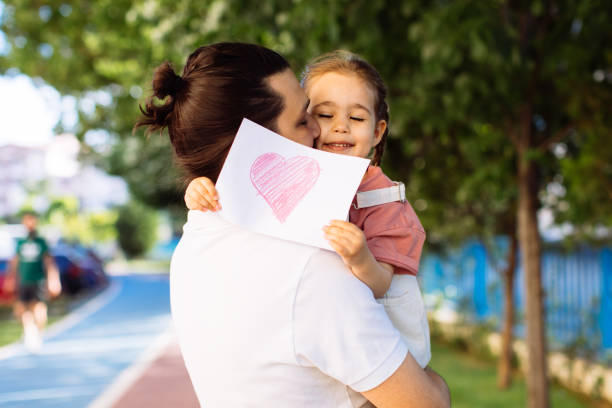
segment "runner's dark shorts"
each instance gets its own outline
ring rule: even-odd
[[[45,301],[44,283],[44,282],[24,284],[19,285],[19,301],[26,303],[42,301]]]

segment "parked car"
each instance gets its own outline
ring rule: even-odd
[[[73,253],[80,268],[84,271],[85,277],[85,282],[87,287],[93,287],[98,286],[107,282],[107,276],[104,270],[103,263],[91,248],[89,248],[76,244],[72,245]]]
[[[26,232],[23,226],[19,224],[5,224],[0,226],[0,304],[11,304],[15,298],[15,293],[6,293],[4,290],[4,282],[7,274],[10,261],[14,257],[15,249],[16,239],[22,236]]]
[[[75,262],[70,257],[70,256],[64,253],[54,253],[53,256],[59,271],[63,292],[72,295],[76,294],[84,288],[83,277],[83,272]]]
[[[70,244],[60,241],[51,251],[58,266],[63,287],[69,294],[74,294],[83,289],[89,289],[106,284],[108,280],[102,263],[92,250],[76,244]]]
[[[7,293],[4,289],[4,282],[7,276],[10,259],[2,257],[4,258],[0,258],[0,305],[5,304],[10,304],[14,301],[15,297],[15,292]]]

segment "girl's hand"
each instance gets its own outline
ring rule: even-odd
[[[205,177],[199,177],[191,181],[188,186],[184,197],[187,208],[193,210],[208,211],[206,210],[216,211],[222,209],[218,201],[219,199],[217,191],[211,180]]]
[[[346,221],[334,220],[328,225],[323,228],[325,235],[331,246],[342,258],[347,265],[352,268],[357,267],[366,263],[370,254],[363,231],[355,225]]]

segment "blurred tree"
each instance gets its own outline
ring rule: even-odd
[[[457,245],[465,241],[466,237],[478,238],[484,242],[491,262],[499,271],[503,283],[504,305],[503,323],[501,327],[502,343],[498,371],[498,386],[505,389],[511,384],[513,331],[515,320],[515,309],[513,293],[517,254],[516,208],[518,195],[515,186],[516,155],[511,144],[498,142],[504,137],[489,125],[476,123],[462,131],[470,137],[451,137],[443,132],[438,134],[434,131],[426,137],[420,136],[416,142],[417,150],[407,156],[404,149],[406,141],[398,138],[391,139],[387,150],[384,165],[391,163],[390,172],[394,179],[405,179],[411,200],[427,230],[427,251],[444,251],[445,247]]]
[[[610,244],[612,240],[612,204],[612,144],[609,137],[611,132],[607,129],[608,138],[600,137],[601,134],[606,134],[606,128],[600,131],[574,135],[567,143],[559,145],[557,151],[561,164],[561,172],[558,178],[560,187],[558,195],[552,195],[548,204],[557,213],[557,223],[568,223],[573,227],[569,237],[573,242],[584,242],[585,239],[593,241],[597,244]],[[575,148],[574,144],[580,144],[580,149]]]
[[[529,407],[549,407],[546,371],[546,347],[542,301],[540,238],[537,222],[537,213],[541,206],[538,196],[560,170],[556,158],[552,153],[559,143],[572,139],[576,152],[583,152],[589,145],[574,136],[591,134],[594,140],[601,140],[610,133],[610,115],[603,114],[612,96],[610,81],[594,81],[594,71],[609,72],[612,55],[610,51],[610,33],[606,22],[612,11],[611,4],[599,2],[455,2],[430,8],[409,29],[409,37],[421,46],[421,55],[408,81],[412,84],[405,99],[404,117],[422,145],[440,147],[448,137],[461,139],[458,143],[470,152],[487,149],[477,132],[471,132],[469,126],[486,126],[493,129],[489,143],[508,145],[516,159],[512,176],[503,187],[516,190],[516,222],[525,275],[528,360],[527,367]],[[462,154],[454,174],[451,167],[436,184],[440,188],[449,187],[457,196],[446,205],[461,204],[466,187],[481,171],[507,172],[508,165],[497,158]],[[489,198],[487,182],[478,184],[482,192],[480,203],[474,194],[467,197],[474,207]],[[469,168],[462,160],[479,159],[473,177],[461,171]],[[602,191],[606,182],[601,177],[589,179],[592,189]],[[599,164],[605,160],[601,153],[591,149],[590,159],[597,155]],[[423,183],[431,181],[432,170],[421,174]],[[493,176],[487,181],[504,180]],[[419,172],[414,172],[415,179],[421,179]],[[432,167],[440,167],[437,160]]]
[[[101,211],[87,215],[89,227],[92,233],[93,240],[100,243],[114,241],[117,237],[117,232],[115,226],[118,215],[115,210],[109,210],[105,211]]]
[[[0,69],[17,68],[28,75],[41,77],[62,92],[80,97],[78,135],[87,142],[90,130],[103,129],[113,147],[108,151],[91,150],[91,156],[102,160],[110,171],[126,177],[134,194],[152,205],[184,209],[176,180],[180,177],[170,164],[170,146],[164,138],[131,135],[131,128],[138,114],[137,102],[146,91],[154,67],[167,58],[179,68],[190,51],[202,44],[226,39],[252,41],[274,48],[289,58],[294,67],[300,67],[311,57],[335,48],[346,48],[363,55],[379,69],[389,85],[392,123],[385,168],[406,181],[408,194],[428,231],[428,241],[435,246],[470,235],[518,234],[526,279],[529,405],[533,407],[548,407],[540,266],[540,238],[536,218],[544,188],[552,181],[566,184],[567,197],[556,206],[560,219],[597,225],[609,196],[609,147],[603,146],[611,128],[609,110],[611,95],[611,31],[612,1],[528,1],[455,2],[414,0],[396,1],[369,0],[293,1],[204,0],[199,2],[158,0],[75,2],[50,1],[44,4],[30,0],[6,0],[1,26],[12,50],[0,59]],[[567,145],[567,155],[560,160],[553,153],[561,143]],[[593,193],[598,202],[587,202]]]
[[[115,225],[117,232],[119,245],[128,258],[132,258],[144,255],[151,249],[157,238],[156,234],[158,223],[157,213],[150,208],[136,201],[133,201],[118,208],[118,216]]]
[[[410,36],[421,45],[421,57],[410,81],[413,87],[406,101],[407,120],[415,123],[416,133],[430,145],[441,146],[445,137],[459,137],[459,145],[469,146],[476,151],[486,147],[476,132],[470,132],[468,126],[487,126],[493,129],[489,143],[509,145],[515,158],[513,176],[504,187],[517,191],[516,216],[526,287],[527,338],[529,358],[528,377],[529,407],[548,407],[545,353],[546,349],[540,267],[540,237],[537,225],[537,212],[541,206],[538,195],[560,170],[551,149],[576,134],[594,133],[595,139],[603,139],[610,127],[609,118],[596,112],[605,110],[611,95],[610,82],[593,81],[594,70],[610,70],[609,32],[606,28],[606,18],[612,10],[609,5],[595,2],[576,4],[565,2],[485,2],[475,3],[455,2],[443,7],[430,8],[410,29]],[[481,171],[508,171],[507,163],[501,163],[498,157],[476,157],[484,160],[476,165],[474,177],[460,171],[467,166],[463,163],[437,186],[459,186],[449,188],[458,194],[452,203],[460,203],[465,186]],[[485,181],[479,185],[483,193],[481,203],[489,198]],[[469,195],[468,202],[477,203],[477,196]],[[578,142],[573,147],[580,152],[584,146]],[[408,109],[416,99],[418,109]],[[460,162],[474,156],[460,155]],[[602,188],[600,178],[593,181]],[[424,174],[424,181],[428,181],[430,174]]]
[[[78,198],[69,196],[53,197],[48,208],[42,217],[46,224],[55,226],[61,231],[63,239],[70,241],[77,241],[83,244],[90,245],[97,243],[107,242],[116,239],[115,223],[117,218],[117,212],[113,210],[85,213],[81,211]]]

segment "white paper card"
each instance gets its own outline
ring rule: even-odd
[[[229,152],[216,184],[222,209],[219,214],[227,220],[255,232],[332,250],[321,229],[333,219],[347,220],[349,208],[369,164],[368,159],[325,152],[301,145],[277,134],[249,120],[244,119]]]

